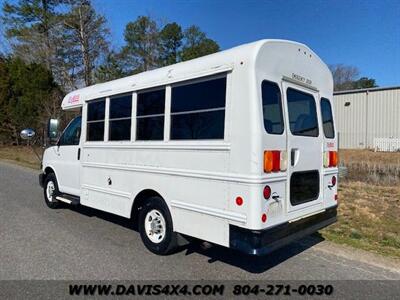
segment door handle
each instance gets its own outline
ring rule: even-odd
[[[291,151],[291,166],[293,166],[293,167],[298,163],[299,157],[299,149],[293,148]]]
[[[79,148],[78,147],[77,160],[80,160],[81,149]]]

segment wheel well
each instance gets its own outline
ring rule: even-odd
[[[52,173],[55,174],[54,170],[50,167],[46,167],[44,171],[44,177],[45,175],[44,180],[46,176]]]
[[[138,194],[137,195],[134,200],[132,209],[131,214],[131,218],[133,221],[135,225],[137,225],[139,212],[142,206],[143,206],[147,199],[151,197],[155,197],[156,196],[162,198],[160,194],[155,191],[150,189],[147,189],[142,191]]]

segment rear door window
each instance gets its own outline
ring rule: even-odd
[[[287,88],[287,100],[289,119],[290,125],[290,129],[293,135],[299,136],[316,137],[319,135],[317,113],[316,109],[316,105],[314,97],[310,94],[290,88]]]
[[[323,125],[324,134],[326,138],[334,138],[335,135],[334,130],[333,118],[331,105],[329,100],[325,98],[321,98],[321,110]]]

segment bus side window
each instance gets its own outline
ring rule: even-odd
[[[224,133],[225,114],[226,94],[226,77],[219,78],[176,86],[172,88],[171,103],[171,126],[170,130],[171,136],[171,140],[210,139],[224,139]]]
[[[164,122],[165,100],[165,88],[144,92],[138,93],[137,100],[137,130],[136,128],[137,136],[136,140],[163,140],[164,132]]]
[[[88,103],[87,122],[87,141],[104,141],[104,131],[105,109],[105,99],[98,99],[100,100],[95,100]]]
[[[109,141],[117,141],[130,140],[131,130],[131,122],[132,100],[132,95],[130,94],[128,95],[120,95],[111,97],[110,102],[109,130]]]
[[[332,111],[331,105],[329,100],[325,98],[321,98],[321,110],[323,125],[324,134],[326,138],[334,138],[335,136]]]
[[[283,116],[282,109],[281,94],[280,89],[276,83],[271,82],[264,80],[262,83],[262,100],[264,120],[264,127],[268,134],[277,134],[279,135],[283,133],[284,129]]]

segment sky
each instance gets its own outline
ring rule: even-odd
[[[312,49],[328,64],[342,64],[356,66],[360,71],[360,75],[375,78],[379,86],[389,86],[400,85],[400,0],[365,0],[361,1],[351,0],[296,0],[279,1],[261,0],[92,0],[97,11],[106,16],[111,32],[111,43],[117,48],[124,44],[123,34],[126,24],[141,15],[149,15],[161,23],[176,22],[184,28],[194,24],[199,26],[211,38],[217,41],[223,50],[245,43],[267,38],[287,39],[304,43]],[[1,5],[5,1],[0,0]],[[19,0],[7,0],[13,2]]]
[[[96,10],[106,16],[111,30],[112,43],[118,46],[123,45],[123,34],[125,26],[128,22],[135,20],[139,15],[149,15],[163,23],[175,21],[184,28],[194,24],[199,26],[211,38],[217,41],[223,50],[245,43],[267,38],[288,39],[304,43],[314,50],[327,64],[343,64],[357,66],[360,71],[360,75],[375,78],[379,86],[387,86],[400,85],[400,0],[363,1],[341,0],[334,1],[302,0],[275,1],[257,0],[150,0],[93,0]]]

